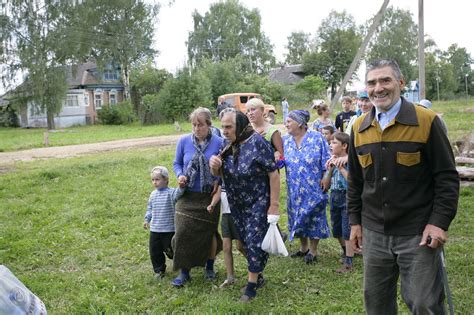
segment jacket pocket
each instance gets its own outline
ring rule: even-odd
[[[402,152],[397,152],[397,162],[398,164],[410,167],[419,164],[421,161],[421,156],[420,151],[412,153]]]
[[[358,159],[360,164],[362,167],[362,168],[366,168],[371,165],[372,165],[372,160],[371,153],[366,153],[368,154],[358,155]]]

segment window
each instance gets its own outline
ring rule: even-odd
[[[118,71],[114,70],[104,70],[104,80],[118,80]]]
[[[111,105],[115,105],[117,103],[116,98],[116,94],[110,94],[109,99],[109,104]]]
[[[94,95],[94,101],[95,109],[101,109],[102,107],[102,93],[97,91],[96,91]]]
[[[89,106],[89,96],[87,92],[85,92],[84,95],[84,106]]]
[[[114,89],[109,92],[109,103],[110,105],[114,105],[117,104],[117,91]]]
[[[66,107],[77,107],[79,106],[78,95],[76,94],[72,94],[74,95],[69,94],[66,99],[65,106]]]

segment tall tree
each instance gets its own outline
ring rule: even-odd
[[[370,42],[366,59],[369,61],[380,58],[387,58],[396,60],[400,67],[407,81],[415,79],[417,76],[416,67],[418,41],[418,28],[410,11],[401,9],[396,9],[389,7],[386,11],[378,28]],[[371,24],[370,20],[367,24]]]
[[[300,32],[292,32],[290,36],[287,37],[288,43],[286,47],[288,51],[286,55],[285,62],[288,64],[301,64],[303,61],[303,55],[308,52],[309,52],[311,44],[310,39],[310,33]]]
[[[68,46],[63,40],[66,35],[58,31],[64,20],[64,14],[71,6],[70,2],[60,2],[47,0],[43,1],[38,0],[16,1],[11,0],[2,5],[2,14],[0,18],[1,33],[0,38],[0,59],[2,66],[1,79],[5,86],[10,87],[7,82],[12,80],[20,73],[26,74],[26,79],[22,86],[16,89],[14,94],[18,99],[29,100],[35,107],[35,112],[46,112],[47,118],[47,125],[49,129],[55,129],[54,117],[60,111],[67,92],[66,71],[66,61],[63,54],[59,52],[59,48]]]
[[[221,61],[240,56],[247,62],[247,71],[258,73],[266,71],[275,64],[275,59],[273,55],[273,47],[269,40],[261,30],[261,16],[257,9],[249,10],[237,0],[226,0],[228,1],[218,2],[211,5],[209,11],[203,16],[196,11],[193,14],[194,30],[189,33],[187,44],[189,61],[192,66],[199,65],[203,60],[207,59],[214,62]]]
[[[160,8],[159,4],[148,4],[141,0],[83,0],[73,11],[67,24],[68,36],[69,41],[76,43],[74,52],[78,59],[87,57],[96,61],[101,69],[112,62],[120,65],[123,83],[125,87],[125,98],[129,97],[129,78],[130,68],[133,63],[151,57],[156,53],[152,47],[155,21]]]
[[[130,75],[131,97],[131,103],[132,101],[134,111],[138,116],[143,124],[147,124],[156,122],[153,113],[153,109],[150,105],[151,102],[145,101],[145,97],[151,95],[157,95],[167,80],[172,79],[172,74],[163,69],[156,69],[152,64],[151,60],[147,60],[146,62],[140,63],[133,67]]]
[[[180,120],[187,119],[190,112],[197,107],[200,106],[208,107],[212,112],[211,99],[211,85],[209,80],[201,69],[192,69],[185,67],[176,73],[176,78],[171,79],[166,81],[162,89],[158,95],[158,106],[164,113],[168,120]]]
[[[456,44],[451,44],[446,51],[443,56],[449,61],[453,68],[455,80],[458,82],[456,89],[456,94],[462,95],[466,93],[466,88],[468,91],[468,95],[470,91],[474,92],[471,87],[471,82],[473,78],[473,72],[471,69],[471,64],[473,63],[473,59],[467,51],[466,48],[460,47]]]
[[[315,51],[305,54],[303,60],[303,67],[307,73],[320,77],[326,81],[331,90],[331,98],[335,95],[337,86],[343,79],[362,41],[360,33],[354,22],[354,18],[345,11],[341,12],[331,11],[328,17],[322,21],[317,33],[317,45]]]

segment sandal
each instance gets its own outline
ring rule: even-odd
[[[191,279],[191,277],[190,276],[186,276],[182,274],[181,274],[171,282],[172,285],[176,287],[180,287],[184,286],[185,283],[190,281]]]
[[[225,279],[223,283],[218,287],[222,289],[224,288],[232,286],[234,283],[235,285],[235,279],[233,278],[229,278]]]
[[[307,264],[311,264],[317,261],[317,257],[312,254],[308,251],[309,252],[305,255],[304,260]]]
[[[246,303],[250,302],[254,297],[251,297],[245,294],[244,294],[240,297],[239,302]]]
[[[309,252],[309,248],[306,252],[301,252],[303,251],[299,250],[296,252],[290,255],[291,258],[305,257]]]

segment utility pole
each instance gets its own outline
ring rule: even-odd
[[[468,75],[466,72],[465,77],[465,87],[466,99],[468,99],[468,88],[467,81]]]
[[[419,48],[418,52],[419,70],[419,95],[420,99],[425,99],[425,67],[424,44],[424,17],[423,0],[419,0],[418,3],[418,42]]]
[[[342,82],[334,97],[331,101],[330,107],[332,111],[342,94],[344,90],[347,83],[354,72],[361,58],[364,53],[370,39],[374,33],[388,5],[389,0],[384,0],[384,2],[376,15],[372,24],[369,29],[367,34],[362,43],[347,72],[346,73]]]

